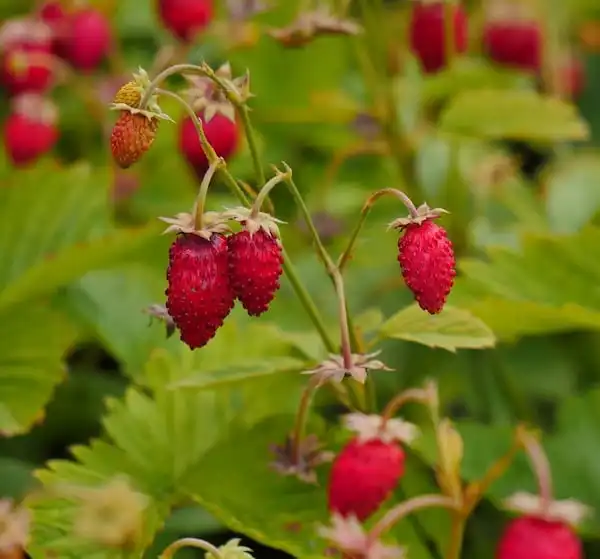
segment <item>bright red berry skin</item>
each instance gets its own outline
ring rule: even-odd
[[[110,25],[108,21],[102,13],[92,8],[85,8],[77,11],[69,15],[65,25],[64,35],[58,48],[60,55],[75,68],[82,71],[89,72],[97,68],[109,51],[111,46],[112,36]]]
[[[259,316],[267,310],[280,286],[279,279],[282,273],[283,256],[281,246],[277,239],[261,229],[251,235],[246,229],[228,237],[229,263],[229,272],[231,284],[236,296],[250,316]]]
[[[496,559],[583,559],[583,551],[581,542],[571,528],[561,522],[549,521],[531,516],[524,516],[511,521],[505,530],[497,548]]]
[[[533,72],[539,71],[541,64],[542,42],[541,29],[536,21],[522,21],[498,20],[488,22],[484,28],[483,37],[483,47],[490,59],[497,63],[523,70]]]
[[[434,73],[442,69],[446,64],[445,25],[445,6],[443,2],[427,3],[415,2],[413,6],[409,30],[409,38],[412,51],[420,60],[423,70],[427,73]],[[467,16],[461,5],[454,5],[454,45],[456,54],[466,52],[468,41],[468,21]]]
[[[431,220],[427,220],[420,224],[412,223],[406,226],[403,234],[398,241],[398,259],[404,280],[407,286],[413,293],[420,307],[431,314],[436,314],[441,311],[452,288],[456,274],[455,267],[455,257],[451,241],[447,237],[446,231]]]
[[[335,512],[346,517],[354,514],[359,520],[363,521],[373,514],[391,494],[404,472],[405,464],[405,455],[403,449],[396,443],[386,443],[378,439],[373,439],[366,442],[360,442],[356,439],[352,439],[340,452],[333,463],[328,486],[328,507],[331,512]]]
[[[207,139],[210,144],[218,155],[226,160],[230,158],[236,151],[239,143],[239,132],[237,124],[222,114],[218,113],[207,123],[200,112],[198,116],[202,122]],[[208,161],[203,151],[191,118],[187,117],[182,120],[179,129],[179,150],[200,178],[205,174],[209,166]]]
[[[196,235],[181,233],[172,244],[169,253],[169,264],[167,272],[168,287],[165,293],[167,297],[166,308],[179,330],[181,339],[185,343],[192,349],[202,348],[212,339],[234,306],[235,299],[228,276],[229,258],[226,239],[223,235],[214,233],[209,240]]]
[[[158,0],[158,6],[159,14],[164,26],[172,32],[177,37],[183,41],[192,41],[197,33],[201,32],[209,25],[213,18],[214,10],[214,4],[213,0]]]
[[[58,138],[58,131],[54,125],[44,122],[38,121],[25,115],[14,113],[7,118],[4,125],[4,140],[5,148],[10,159],[15,166],[25,166],[32,163],[53,148]]]

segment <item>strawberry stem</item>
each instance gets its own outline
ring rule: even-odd
[[[418,217],[419,215],[417,208],[409,197],[403,192],[399,190],[391,188],[387,188],[375,192],[368,197],[363,206],[358,220],[352,233],[346,248],[338,260],[337,268],[342,272],[349,260],[359,235],[370,211],[373,206],[378,199],[386,195],[394,196],[401,200],[408,210],[411,217]]]
[[[550,464],[546,454],[538,438],[534,434],[524,429],[518,433],[518,437],[528,456],[533,471],[537,479],[542,507],[543,512],[547,511],[553,501],[553,494],[552,477]]]
[[[208,542],[207,541],[195,538],[183,538],[174,542],[167,547],[160,556],[160,559],[170,559],[180,550],[186,547],[190,547],[204,550],[205,551],[217,559],[224,559],[223,555],[218,548]]]
[[[299,462],[301,457],[301,447],[311,402],[314,394],[320,385],[321,380],[318,375],[313,375],[303,390],[297,412],[292,437],[292,461],[296,466]]]
[[[281,172],[275,168],[275,176],[268,181],[260,190],[254,201],[249,218],[254,220],[259,214],[262,206],[266,199],[267,199],[270,192],[275,186],[291,177],[291,169],[286,165],[286,172]]]
[[[193,211],[195,228],[198,231],[202,231],[204,224],[204,213],[208,191],[213,177],[218,168],[222,166],[223,160],[219,158],[217,160],[211,163],[202,180],[197,197],[195,202]]]
[[[375,525],[370,531],[368,536],[370,542],[376,542],[398,522],[410,514],[422,509],[436,507],[451,509],[456,509],[456,504],[454,500],[441,494],[431,494],[427,495],[422,495],[403,502],[389,510]]]
[[[431,400],[431,394],[427,389],[419,388],[412,388],[398,394],[388,402],[383,411],[382,416],[382,421],[381,430],[383,431],[387,423],[398,411],[404,404],[411,402],[429,404]]]
[[[219,157],[209,142],[204,131],[203,124],[190,104],[181,96],[171,91],[158,88],[154,91],[158,94],[169,97],[177,101],[185,110],[191,119],[197,133],[201,147],[209,163],[211,164],[220,159]],[[140,107],[144,107],[143,100],[140,103]]]

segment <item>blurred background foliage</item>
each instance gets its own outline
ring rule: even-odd
[[[387,1],[390,63],[403,62],[397,81],[399,123],[413,146],[412,174],[403,185],[393,157],[382,156],[372,133],[370,86],[357,65],[356,48],[363,39],[321,38],[301,49],[286,49],[259,31],[268,25],[284,25],[295,16],[296,2],[286,0],[248,25],[249,45],[231,45],[232,33],[206,33],[186,55],[191,62],[207,61],[214,68],[229,60],[236,74],[250,69],[253,120],[260,134],[260,151],[264,163],[288,162],[332,254],[338,254],[369,191],[394,185],[453,213],[444,220],[460,254],[459,275],[447,312],[433,328],[425,317],[413,312],[396,263],[396,236],[384,226],[404,210],[396,202],[380,203],[369,218],[346,276],[349,304],[361,333],[381,346],[386,363],[397,372],[377,376],[378,402],[431,376],[438,380],[446,412],[456,419],[465,439],[464,478],[475,479],[507,448],[510,426],[523,419],[545,429],[558,497],[576,497],[600,510],[600,154],[599,65],[600,7],[594,0],[573,0],[547,9],[564,42],[577,50],[585,65],[585,85],[575,105],[542,100],[534,92],[534,81],[520,73],[494,67],[477,54],[482,5],[470,1],[473,51],[450,70],[426,77],[405,50],[408,2]],[[55,151],[29,168],[16,170],[3,154],[0,165],[0,495],[20,499],[38,487],[33,471],[57,459],[38,477],[43,481],[97,482],[119,471],[130,475],[139,489],[155,497],[156,530],[166,520],[148,558],[180,534],[226,539],[227,528],[298,557],[316,556],[310,522],[326,518],[323,490],[273,476],[263,467],[265,449],[288,432],[304,379],[294,373],[323,356],[323,349],[286,280],[269,314],[257,322],[236,311],[208,348],[192,353],[141,312],[149,304],[163,301],[169,238],[161,237],[157,218],[189,209],[199,182],[177,149],[177,125],[163,123],[151,151],[130,171],[117,170],[110,161],[107,137],[114,116],[106,109],[113,93],[136,67],[151,68],[158,49],[175,41],[161,25],[152,2],[143,0],[97,0],[91,3],[108,15],[118,40],[105,66],[87,77],[78,75],[51,93],[60,110],[60,139]],[[282,227],[283,241],[336,337],[336,301],[293,204],[282,187],[273,194],[277,216],[289,223]],[[489,558],[505,516],[497,507],[499,497],[534,486],[525,464],[519,460],[477,511],[467,533],[465,558]],[[73,504],[53,501],[34,505],[39,522],[31,554],[50,545],[62,558],[118,556],[77,546],[66,535]],[[426,512],[397,529],[397,536],[409,545],[412,559],[438,558],[449,529],[442,514]],[[399,498],[432,490],[433,481],[427,452],[413,456]],[[245,144],[229,165],[236,178],[253,183],[252,164]],[[600,524],[597,516],[584,527],[589,558],[600,556]],[[34,6],[25,0],[0,1],[0,19],[22,15]],[[226,190],[215,188],[209,200],[214,209],[233,202]],[[181,110],[166,99],[162,108],[178,122]],[[336,442],[334,423],[315,425]],[[484,346],[494,335],[499,343],[491,349],[454,349]],[[0,118],[8,114],[8,97],[0,97]],[[307,520],[298,533],[285,526]],[[317,402],[325,409],[331,403],[325,393]],[[402,308],[408,314],[383,323]],[[280,556],[264,548],[258,557]],[[74,454],[80,465],[63,462]]]

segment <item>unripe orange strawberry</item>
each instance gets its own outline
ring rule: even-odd
[[[113,158],[120,167],[125,169],[137,162],[150,148],[154,141],[158,125],[158,120],[144,114],[136,113],[126,110],[122,110],[120,115],[113,128],[110,141]]]
[[[437,314],[441,311],[452,288],[456,274],[454,253],[452,243],[448,238],[445,230],[430,219],[420,222],[410,223],[404,227],[404,233],[398,242],[398,259],[404,280],[407,286],[413,293],[420,307],[431,314]]]

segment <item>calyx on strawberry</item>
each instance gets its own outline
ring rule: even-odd
[[[164,113],[158,104],[158,97],[154,94],[150,95],[148,102],[141,106],[145,94],[150,86],[150,81],[146,72],[140,68],[138,72],[134,74],[133,79],[120,88],[116,94],[110,109],[119,111],[119,116],[111,132],[110,144],[113,158],[121,168],[128,168],[139,160],[150,148],[154,141],[160,120],[173,120]]]
[[[282,273],[283,258],[277,223],[283,223],[266,213],[260,212],[255,213],[250,209],[241,207],[226,211],[223,216],[242,223],[242,230],[229,236],[227,240],[229,255],[229,275],[232,288],[237,298],[250,316],[259,316],[268,310],[269,306],[280,286],[279,280]]]
[[[180,333],[181,340],[193,350],[205,346],[214,336],[234,306],[235,298],[229,278],[229,255],[227,241],[224,235],[229,229],[221,214],[207,211],[204,215],[204,226],[201,231],[196,229],[193,215],[184,213],[180,214],[174,218],[160,218],[170,224],[165,232],[177,232],[177,237],[170,248],[167,275],[168,286],[165,293],[167,298],[166,309]]]
[[[27,92],[43,93],[51,87],[53,77],[52,38],[51,29],[43,22],[30,18],[7,20],[0,28],[0,82],[12,96]]]
[[[15,166],[24,166],[34,162],[53,148],[58,138],[58,132],[56,124],[58,116],[57,110],[53,103],[38,94],[29,93],[13,98],[12,103],[12,111],[4,125],[4,141],[6,152]]]
[[[420,307],[431,314],[436,314],[441,312],[454,283],[456,263],[452,243],[448,238],[445,230],[433,222],[447,211],[440,208],[430,209],[425,203],[417,209],[418,215],[398,219],[392,222],[388,228],[400,229],[403,233],[398,242],[398,260],[404,280],[407,286],[413,293]]]
[[[214,0],[158,0],[158,11],[163,24],[168,29],[179,39],[186,42],[192,42],[198,33],[202,32],[212,21],[214,14]]]
[[[432,73],[439,71],[446,65],[446,61],[445,17],[446,3],[440,0],[414,0],[409,29],[409,38],[412,51],[418,57],[425,72]],[[468,44],[468,19],[463,7],[457,2],[453,2],[449,5],[453,11],[453,35],[455,52],[459,54],[466,51]]]
[[[505,530],[498,545],[496,553],[496,559],[583,559],[583,548],[582,543],[572,527],[580,523],[584,517],[588,515],[590,511],[588,507],[576,501],[570,500],[545,502],[538,496],[525,493],[517,493],[505,501],[506,507],[523,515],[510,521]]]
[[[56,45],[57,52],[76,69],[87,72],[94,70],[103,60],[111,48],[112,34],[110,23],[102,13],[92,8],[85,8],[68,13],[65,19],[60,24],[60,36]]]
[[[371,516],[391,494],[404,473],[405,453],[400,443],[411,443],[418,434],[416,426],[398,419],[390,419],[385,422],[379,415],[368,416],[360,414],[349,414],[345,419],[346,426],[355,432],[356,436],[347,443],[335,459],[331,470],[328,488],[328,507],[330,511],[345,517],[353,516],[362,521]]]

